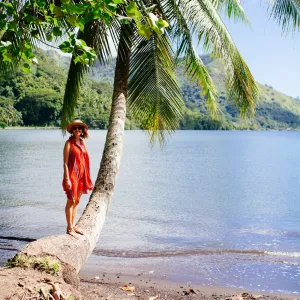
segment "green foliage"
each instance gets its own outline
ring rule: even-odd
[[[106,40],[102,38],[103,32],[109,32],[118,48],[118,62],[123,61],[124,67],[129,66],[130,70],[128,91],[129,109],[135,118],[150,135],[152,143],[157,137],[162,144],[166,134],[172,133],[178,126],[178,121],[182,116],[183,109],[181,93],[178,88],[174,72],[177,58],[181,56],[186,57],[185,66],[190,77],[200,85],[208,108],[214,117],[218,116],[217,92],[205,66],[193,48],[192,36],[196,36],[199,43],[203,43],[204,50],[223,60],[226,70],[226,79],[227,89],[230,94],[230,99],[237,104],[243,116],[253,114],[259,94],[258,88],[254,79],[232,40],[219,14],[219,10],[227,12],[229,18],[245,19],[244,13],[239,2],[234,0],[224,2],[220,0],[213,1],[209,0],[184,0],[180,1],[170,0],[164,0],[152,2],[138,1],[128,3],[119,19],[121,25],[114,22],[108,28],[104,28],[99,36],[93,29],[100,27],[101,23],[87,24],[88,32],[84,32],[83,40],[92,47],[91,37],[102,47],[97,47],[97,54],[100,58],[106,46]],[[62,122],[63,130],[74,116],[74,110],[85,69],[75,68],[71,63],[64,100]],[[120,85],[127,96],[127,75],[123,73],[124,78],[115,77],[118,81],[114,83],[115,88]],[[145,3],[155,4],[145,8]],[[132,51],[131,59],[126,59]],[[129,22],[132,17],[136,22]],[[168,40],[173,41],[166,46]],[[70,48],[70,42],[65,48]],[[149,50],[151,43],[153,47]],[[149,12],[154,8],[153,13]]]
[[[5,78],[0,79],[0,120],[10,126],[19,125],[23,124],[27,126],[59,126],[62,112],[62,107],[63,95],[67,73],[65,67],[59,67],[56,63],[57,59],[57,54],[53,52],[45,52],[41,51],[37,54],[40,64],[35,67],[30,74],[25,74],[21,72],[13,73]],[[78,98],[78,102],[75,114],[82,119],[93,128],[107,128],[110,108],[112,89],[110,85],[103,83],[103,84],[90,80],[86,80]]]
[[[234,18],[234,20],[240,20],[244,22],[249,24],[249,22],[246,16],[243,8],[239,0],[213,0],[212,2],[213,4],[218,10],[227,14],[228,18]]]
[[[11,268],[17,267],[24,268],[31,268],[46,272],[47,273],[53,275],[57,275],[61,268],[60,262],[48,256],[44,257],[40,257],[30,256],[22,254],[18,254],[13,257],[13,258],[9,259],[7,265],[6,263],[6,267]]]
[[[242,116],[253,115],[259,96],[259,89],[248,67],[240,54],[218,12],[216,2],[225,2],[220,0],[216,1],[204,0],[200,1],[196,0],[183,0],[179,2],[176,12],[175,31],[175,36],[180,35],[180,44],[179,51],[184,53],[185,57],[189,58],[185,64],[187,65],[186,69],[188,73],[195,81],[195,73],[199,80],[207,101],[207,106],[212,112],[213,116],[216,116],[218,112],[218,106],[216,102],[216,95],[214,87],[206,69],[201,60],[197,59],[197,63],[195,63],[196,54],[192,51],[191,43],[187,43],[189,36],[193,33],[196,35],[198,42],[203,44],[203,48],[205,52],[210,53],[216,58],[221,59],[224,65],[226,89],[230,95],[229,99],[239,107]],[[239,1],[230,1],[230,6],[226,5],[222,7],[227,11],[229,17],[234,17],[232,10],[235,6],[236,11],[240,16],[241,11]],[[173,2],[173,6],[176,5],[176,1],[169,0],[165,0],[161,3],[168,3]],[[170,5],[167,5],[168,11],[171,10]]]
[[[86,84],[82,87],[78,104],[77,112],[81,119],[85,121],[88,126],[92,128],[106,129],[108,127],[111,104],[112,87],[106,83],[86,82]]]
[[[79,2],[68,0],[59,1],[31,0],[24,1],[14,0],[0,2],[0,70],[3,71],[13,68],[21,62],[23,72],[30,74],[31,64],[38,64],[38,60],[34,53],[35,46],[40,43],[45,43],[53,41],[63,40],[58,48],[63,52],[72,54],[75,64],[80,63],[86,65],[93,63],[96,57],[95,49],[87,45],[85,41],[79,38],[76,32],[85,32],[85,25],[103,21],[106,25],[110,25],[117,17],[122,21],[126,20],[128,22],[135,21],[142,30],[147,25],[142,22],[143,16],[136,2],[132,1],[128,3],[123,0],[82,0]],[[151,31],[146,33],[144,29],[138,33],[147,37],[151,36],[152,32],[168,26],[166,21],[151,25]],[[118,15],[122,10],[120,6],[126,8],[127,15]]]
[[[6,126],[10,126],[19,125],[23,124],[21,111],[20,113],[14,106],[15,100],[14,102],[12,89],[10,86],[6,86],[2,90],[0,86],[0,95],[6,95],[6,97],[2,96],[0,96],[0,126],[1,128],[5,128]]]
[[[48,88],[37,88],[39,89],[28,90],[24,96],[16,103],[15,108],[22,113],[24,125],[30,126],[33,125],[55,125],[55,122],[58,118],[62,107],[61,102],[61,95]]]
[[[223,118],[220,118],[216,120],[211,118],[210,116],[204,115],[198,112],[186,110],[184,117],[181,121],[180,124],[180,128],[186,130],[228,130],[235,129],[235,128],[232,122],[229,122]]]

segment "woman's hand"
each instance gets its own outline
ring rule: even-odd
[[[69,178],[65,179],[65,185],[67,190],[70,190],[72,186],[71,182]]]

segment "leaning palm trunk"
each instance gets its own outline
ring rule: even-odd
[[[93,250],[98,240],[113,193],[122,153],[126,111],[127,82],[129,73],[130,51],[130,43],[124,39],[122,39],[122,35],[128,34],[128,30],[123,27],[128,25],[122,25],[121,34],[118,50],[118,55],[116,64],[114,89],[112,103],[109,126],[99,172],[95,183],[95,187],[86,208],[77,225],[84,230],[85,234],[77,240],[71,236],[67,235],[50,236],[45,238],[40,239],[27,245],[18,255],[41,257],[49,256],[59,261],[62,266],[62,276],[63,280],[77,288],[79,283],[78,277],[78,273],[89,255]]]

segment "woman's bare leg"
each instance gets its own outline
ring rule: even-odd
[[[71,222],[72,220],[72,227],[76,226],[75,225],[76,214],[77,214],[78,205],[80,201],[81,195],[83,194],[80,194],[76,200],[75,199],[74,204],[72,208],[72,217]]]
[[[77,199],[76,199],[73,207],[72,218],[72,222],[74,231],[80,234],[83,234],[83,231],[78,228],[75,227],[75,222],[78,206],[82,194],[80,194]]]
[[[72,199],[68,199],[66,205],[65,210],[67,225],[68,230],[72,230],[73,229],[73,225],[72,221],[73,217],[73,205],[74,201]]]
[[[72,199],[68,199],[66,204],[65,211],[67,223],[67,233],[73,236],[75,236],[75,232],[73,226],[73,219],[74,203],[75,203]]]

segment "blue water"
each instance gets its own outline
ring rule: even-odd
[[[149,272],[166,277],[170,280],[195,284],[241,287],[253,290],[300,294],[300,203],[299,199],[300,175],[300,132],[246,132],[178,131],[162,150],[158,147],[150,147],[146,136],[140,131],[126,131],[125,144],[122,162],[112,203],[101,236],[94,253],[88,261],[83,273],[92,270],[96,273],[107,271],[130,273]],[[61,188],[62,170],[62,152],[64,140],[59,130],[0,130],[0,236],[36,238],[53,234],[64,233],[66,228],[64,214],[65,197]],[[94,180],[100,163],[106,131],[92,131],[87,145],[91,158],[91,169]],[[22,241],[0,238],[0,259],[2,263],[24,244]],[[88,197],[84,196],[80,205],[80,212],[84,209]]]

